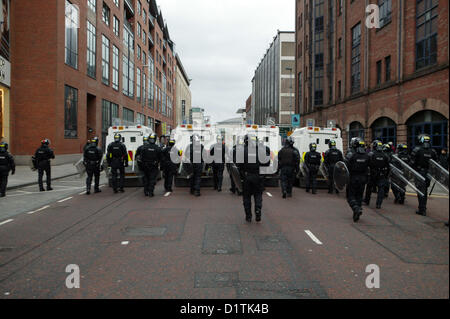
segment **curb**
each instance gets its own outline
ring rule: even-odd
[[[37,181],[25,183],[17,185],[11,186],[12,187],[7,187],[7,191],[10,190],[12,190],[20,188],[34,185],[38,185],[38,181],[36,180]],[[79,175],[79,173],[72,173],[70,174],[69,174],[53,178],[52,177],[52,181],[62,179],[67,177],[76,176],[74,175]]]

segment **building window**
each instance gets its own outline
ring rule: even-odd
[[[140,103],[141,101],[141,71],[138,67],[137,69],[136,78],[136,94],[137,102]]]
[[[102,82],[107,85],[109,85],[110,76],[109,72],[110,60],[110,42],[108,38],[103,35],[102,36]]]
[[[114,4],[118,7],[120,7],[120,0],[114,0]]]
[[[147,23],[147,14],[144,8],[143,13],[143,19],[145,26]]]
[[[119,90],[119,50],[114,44],[113,46],[113,55],[112,74],[112,88],[115,90]]]
[[[137,9],[139,10],[137,10],[139,15],[141,15],[142,5],[140,1],[138,1],[137,4]]]
[[[391,0],[379,0],[378,2],[380,18],[380,28],[387,24],[391,21],[392,10],[391,5]]]
[[[64,120],[64,138],[77,138],[77,110],[78,94],[78,90],[72,87],[65,85],[65,98],[64,115],[65,113]]]
[[[123,28],[124,40],[124,48],[125,52],[122,52],[123,60],[123,70],[122,68],[123,79],[122,83],[123,89],[123,93],[130,98],[134,98],[134,35],[125,27]]]
[[[302,42],[300,42],[300,44],[298,46],[298,57],[301,58],[302,56]]]
[[[302,110],[302,98],[303,100],[302,93],[302,74],[300,71],[298,74],[298,96],[299,107],[298,109],[300,113]]]
[[[94,12],[96,12],[96,0],[88,0],[88,7]]]
[[[145,125],[145,115],[140,113],[137,113],[136,120],[136,124],[139,125]]]
[[[343,82],[339,81],[338,82],[338,99],[341,99],[342,85],[341,83]]]
[[[342,13],[343,7],[343,0],[337,0],[338,2],[338,11],[339,17]]]
[[[149,54],[148,58],[149,72],[149,83],[148,88],[149,92],[148,95],[149,103],[149,107],[152,109],[154,109],[154,64],[153,57]]]
[[[416,69],[419,69],[429,65],[434,65],[437,61],[437,47],[438,15],[438,0],[417,0],[416,7]]]
[[[391,56],[389,56],[385,58],[385,75],[386,81],[390,81],[391,79]]]
[[[78,29],[79,25],[78,23],[79,19],[79,15],[77,7],[72,5],[68,0],[65,3],[65,63],[70,66],[76,69],[78,68]]]
[[[102,100],[102,139],[103,143],[102,145],[104,150],[106,147],[106,138],[108,131],[109,128],[114,125],[117,125],[119,121],[118,122],[119,116],[119,106],[106,100]]]
[[[147,39],[146,41],[147,35],[145,31],[143,31],[143,33],[142,40],[145,45],[146,43]]]
[[[87,23],[87,75],[93,78],[97,77],[96,76],[96,29],[94,25],[92,25],[88,20]]]
[[[115,15],[113,18],[113,30],[116,36],[119,37],[120,37],[120,21]]]
[[[133,125],[134,123],[134,111],[127,108],[123,107],[123,118],[124,124],[129,124]]]
[[[104,23],[108,26],[110,25],[110,8],[105,4],[107,3],[103,3],[102,15],[102,19]]]
[[[142,29],[142,28],[139,22],[137,24],[137,33],[138,37],[141,37]]]
[[[339,38],[338,41],[338,58],[341,58],[342,56],[342,38]]]
[[[142,74],[143,77],[142,82],[142,105],[146,106],[146,99],[147,87],[146,89],[147,81],[146,75],[143,71]]]
[[[381,84],[381,80],[382,74],[381,76],[382,68],[382,64],[381,60],[376,62],[376,84],[379,85]]]
[[[352,45],[351,68],[351,92],[352,94],[360,91],[360,54],[361,32],[361,26],[359,22],[355,27],[352,28]]]
[[[140,60],[141,60],[141,48],[138,44],[137,46],[137,59]]]

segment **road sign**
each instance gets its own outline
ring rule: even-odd
[[[300,114],[292,114],[291,117],[291,126],[294,127],[300,127]]]

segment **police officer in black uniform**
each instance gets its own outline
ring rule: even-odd
[[[8,144],[5,142],[1,142],[0,145],[0,197],[5,197],[6,189],[8,181],[8,177],[10,170],[12,175],[16,174],[15,173],[15,162],[13,157],[8,151]]]
[[[336,143],[334,140],[330,140],[328,144],[329,148],[330,149],[326,151],[324,155],[324,165],[326,166],[328,175],[329,189],[328,193],[332,194],[335,191],[337,195],[339,193],[334,184],[334,174],[333,174],[336,163],[340,161],[343,161],[343,155],[341,151],[336,147]]]
[[[228,151],[223,139],[223,138],[220,134],[217,138],[217,143],[212,146],[210,150],[210,154],[213,158],[213,162],[212,165],[213,169],[213,173],[214,189],[220,192],[222,191],[223,173],[224,173],[225,163],[226,156]]]
[[[41,192],[45,190],[43,186],[43,175],[45,171],[46,177],[47,191],[53,190],[51,187],[51,170],[50,159],[54,159],[55,157],[53,150],[49,148],[50,141],[48,139],[44,139],[41,143],[41,147],[37,149],[33,158],[34,165],[38,170],[38,180],[39,188]]]
[[[369,154],[370,182],[371,186],[375,186],[377,189],[377,195],[376,208],[380,210],[385,194],[386,184],[389,184],[390,160],[387,154],[383,150],[383,144],[377,141],[373,143],[372,153],[371,151]],[[368,185],[366,192],[365,203],[369,206],[372,192],[372,188]]]
[[[395,179],[395,176],[393,182],[394,182],[398,185],[395,187],[393,183],[391,183],[391,188],[393,192],[395,198],[394,203],[403,205],[405,201],[405,193],[404,188],[405,188],[407,184],[399,180]],[[404,162],[409,165],[410,163],[410,158],[407,145],[405,144],[398,144],[396,151],[396,155]],[[392,164],[400,170],[402,170],[402,165],[397,161],[392,161]],[[402,189],[398,189],[398,187],[397,186],[402,187]]]
[[[90,195],[91,185],[93,176],[95,177],[94,190],[95,193],[100,193],[101,191],[99,187],[100,173],[102,169],[101,164],[103,154],[101,149],[98,147],[99,139],[98,137],[94,137],[89,145],[85,147],[83,159],[84,164],[86,168],[87,177],[86,182],[86,195]]]
[[[347,195],[347,200],[353,212],[353,217],[354,223],[358,221],[362,213],[362,202],[365,186],[368,180],[369,162],[370,162],[369,155],[366,153],[364,141],[358,137],[354,137],[351,142],[351,147],[344,160],[349,171],[349,182],[346,189]]]
[[[414,169],[424,177],[426,181],[425,183],[417,183],[416,186],[425,196],[418,196],[419,210],[415,213],[426,217],[427,194],[430,184],[430,180],[428,177],[429,161],[430,159],[437,160],[437,156],[436,151],[432,149],[431,144],[431,137],[425,134],[423,134],[418,137],[418,145],[413,150],[411,154],[411,163]]]
[[[187,153],[190,163],[192,166],[193,174],[190,181],[190,193],[196,196],[200,196],[201,178],[202,173],[203,169],[204,159],[203,154],[204,156],[204,146],[201,142],[200,136],[197,134],[193,134],[191,137],[191,143],[185,151]]]
[[[390,143],[383,145],[383,151],[388,157],[390,162],[391,162],[394,151],[393,143],[392,142],[388,142]],[[385,189],[384,193],[384,197],[387,198],[389,194],[390,187],[390,183],[386,183],[384,189]]]
[[[180,152],[175,146],[176,141],[173,139],[169,139],[168,146],[162,150],[162,157],[161,164],[164,175],[164,185],[166,192],[173,192],[172,185],[173,185],[173,181],[175,177],[180,164]]]
[[[306,168],[307,173],[306,184],[306,192],[309,192],[310,188],[312,189],[312,194],[316,194],[317,180],[317,176],[319,169],[321,163],[322,157],[320,153],[316,151],[317,146],[314,142],[309,145],[310,151],[305,154],[304,160]]]
[[[114,134],[114,142],[110,143],[107,149],[107,160],[109,167],[111,167],[112,180],[112,184],[114,193],[120,192],[124,192],[125,167],[128,167],[128,156],[126,146],[122,142],[122,138],[121,134]],[[119,184],[117,180],[118,176],[117,171],[119,171]]]
[[[228,164],[227,169],[228,170],[231,182],[231,186],[230,190],[234,195],[237,191],[237,195],[242,195],[238,189],[237,189],[231,174],[231,167],[232,163],[238,165],[241,160],[241,164],[243,160],[244,141],[244,137],[242,136],[238,136],[237,139],[236,143],[229,152],[229,158],[231,159],[231,163]],[[238,153],[242,155],[240,157]]]
[[[259,153],[260,146],[258,145],[256,136],[252,136],[246,135],[244,138],[244,159],[243,163],[237,163],[241,177],[243,180],[243,203],[247,222],[251,222],[252,218],[252,205],[251,198],[253,195],[255,202],[255,220],[260,223],[261,220],[263,184],[264,180],[260,174],[260,166],[270,166],[270,150],[266,147],[264,155],[264,149],[262,154]]]
[[[144,138],[144,144],[138,148],[136,154],[136,158],[140,158],[140,167],[144,173],[144,192],[145,196],[154,197],[154,190],[157,178],[159,171],[159,165],[161,161],[162,157],[162,152],[160,147],[156,143],[157,137],[155,134],[151,134],[146,140]]]
[[[280,172],[281,184],[283,198],[292,197],[292,192],[293,184],[295,177],[299,171],[300,155],[298,149],[294,147],[294,141],[290,135],[285,142],[285,146],[279,151],[278,156],[278,160]]]

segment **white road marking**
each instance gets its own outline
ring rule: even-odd
[[[8,219],[8,220],[1,222],[0,221],[0,226],[8,223],[13,221],[13,219]]]
[[[86,191],[79,193],[79,195],[82,195],[86,193]]]
[[[44,210],[50,207],[50,205],[47,205],[37,210],[30,212],[26,213],[29,214],[33,214],[40,211]]]
[[[128,245],[129,243],[129,241],[125,241],[121,242],[121,245]]]
[[[58,201],[58,203],[60,203],[64,202],[73,198],[74,197],[69,197],[67,198],[66,198],[62,200]]]
[[[273,197],[271,193],[267,192],[266,193],[269,197]]]
[[[164,197],[168,197],[171,193],[172,192],[167,192],[164,196]]]
[[[316,244],[321,245],[322,245],[322,242],[316,237],[315,236],[311,231],[307,230],[304,231],[307,233],[307,234]]]

